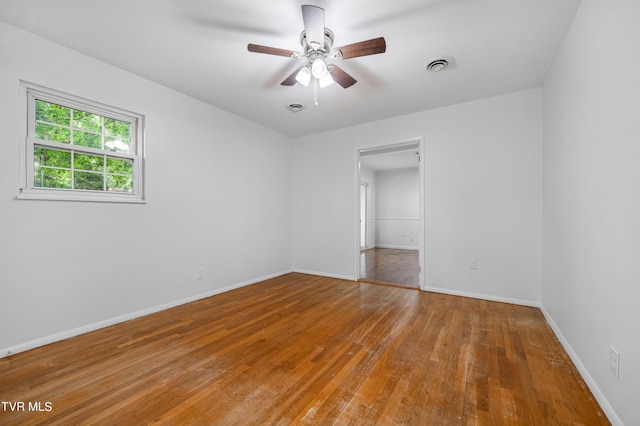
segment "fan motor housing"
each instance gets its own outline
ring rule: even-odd
[[[318,49],[318,51],[321,51],[326,54],[326,53],[330,52],[332,46],[334,41],[334,33],[326,27],[324,30],[324,45],[322,49]],[[309,45],[307,41],[306,35],[306,31],[303,30],[300,36],[300,41],[302,46],[304,50],[305,55],[309,55],[310,53],[315,51]]]

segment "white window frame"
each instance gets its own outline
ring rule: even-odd
[[[51,89],[28,82],[20,81],[21,116],[22,120],[20,134],[20,182],[17,198],[24,199],[78,201],[134,203],[145,203],[144,184],[144,119],[143,115]],[[133,161],[133,192],[116,192],[60,188],[46,188],[34,186],[34,146],[40,146],[68,150],[83,154],[104,155],[115,158],[129,159]],[[126,122],[131,123],[131,153],[122,153],[99,149],[42,140],[35,138],[35,103],[36,99]]]

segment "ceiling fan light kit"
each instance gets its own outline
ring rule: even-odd
[[[303,66],[300,70],[296,75],[295,80],[304,86],[308,86],[310,82],[312,77],[312,73],[308,66]]]
[[[327,75],[328,71],[327,65],[326,64],[322,58],[323,57],[318,57],[312,61],[311,64],[311,69],[313,77],[317,78],[318,79],[322,78]]]
[[[334,81],[332,77],[328,71],[327,71],[323,77],[318,78],[319,84],[321,88],[323,88],[328,86],[334,83]]]
[[[358,81],[336,65],[327,63],[327,60],[333,60],[346,59],[383,53],[386,51],[386,40],[382,37],[351,44],[332,50],[334,38],[333,32],[324,26],[325,10],[319,7],[310,5],[302,5],[304,29],[299,37],[303,52],[298,52],[272,47],[253,44],[248,44],[248,51],[253,52],[288,57],[294,59],[303,59],[307,62],[282,81],[281,85],[292,86],[299,83],[307,87],[312,81],[314,88],[314,101],[317,106],[317,89],[326,87],[336,82],[344,88],[350,87]]]

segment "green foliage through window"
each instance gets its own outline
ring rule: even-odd
[[[42,167],[35,168],[34,179],[34,186],[44,188],[71,188],[71,170],[66,170],[54,169]]]
[[[131,153],[131,123],[104,116],[62,106],[41,100],[35,100],[36,115],[36,138],[54,142],[59,142],[123,153]]]
[[[61,125],[69,125],[71,114],[70,108],[65,107],[51,103],[41,101],[37,100],[36,103],[36,120]]]
[[[34,150],[34,186],[42,188],[60,188],[102,191],[133,192],[133,161],[129,159],[112,158],[105,155],[95,155],[79,153],[72,151],[53,149],[36,146]]]

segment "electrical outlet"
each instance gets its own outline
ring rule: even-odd
[[[612,374],[617,378],[619,378],[620,357],[620,353],[612,346],[610,346],[609,363],[609,367]]]
[[[473,270],[477,270],[477,259],[475,258],[469,258],[469,260],[468,269]]]
[[[204,268],[198,268],[197,271],[197,280],[203,280],[205,278],[204,273]]]

